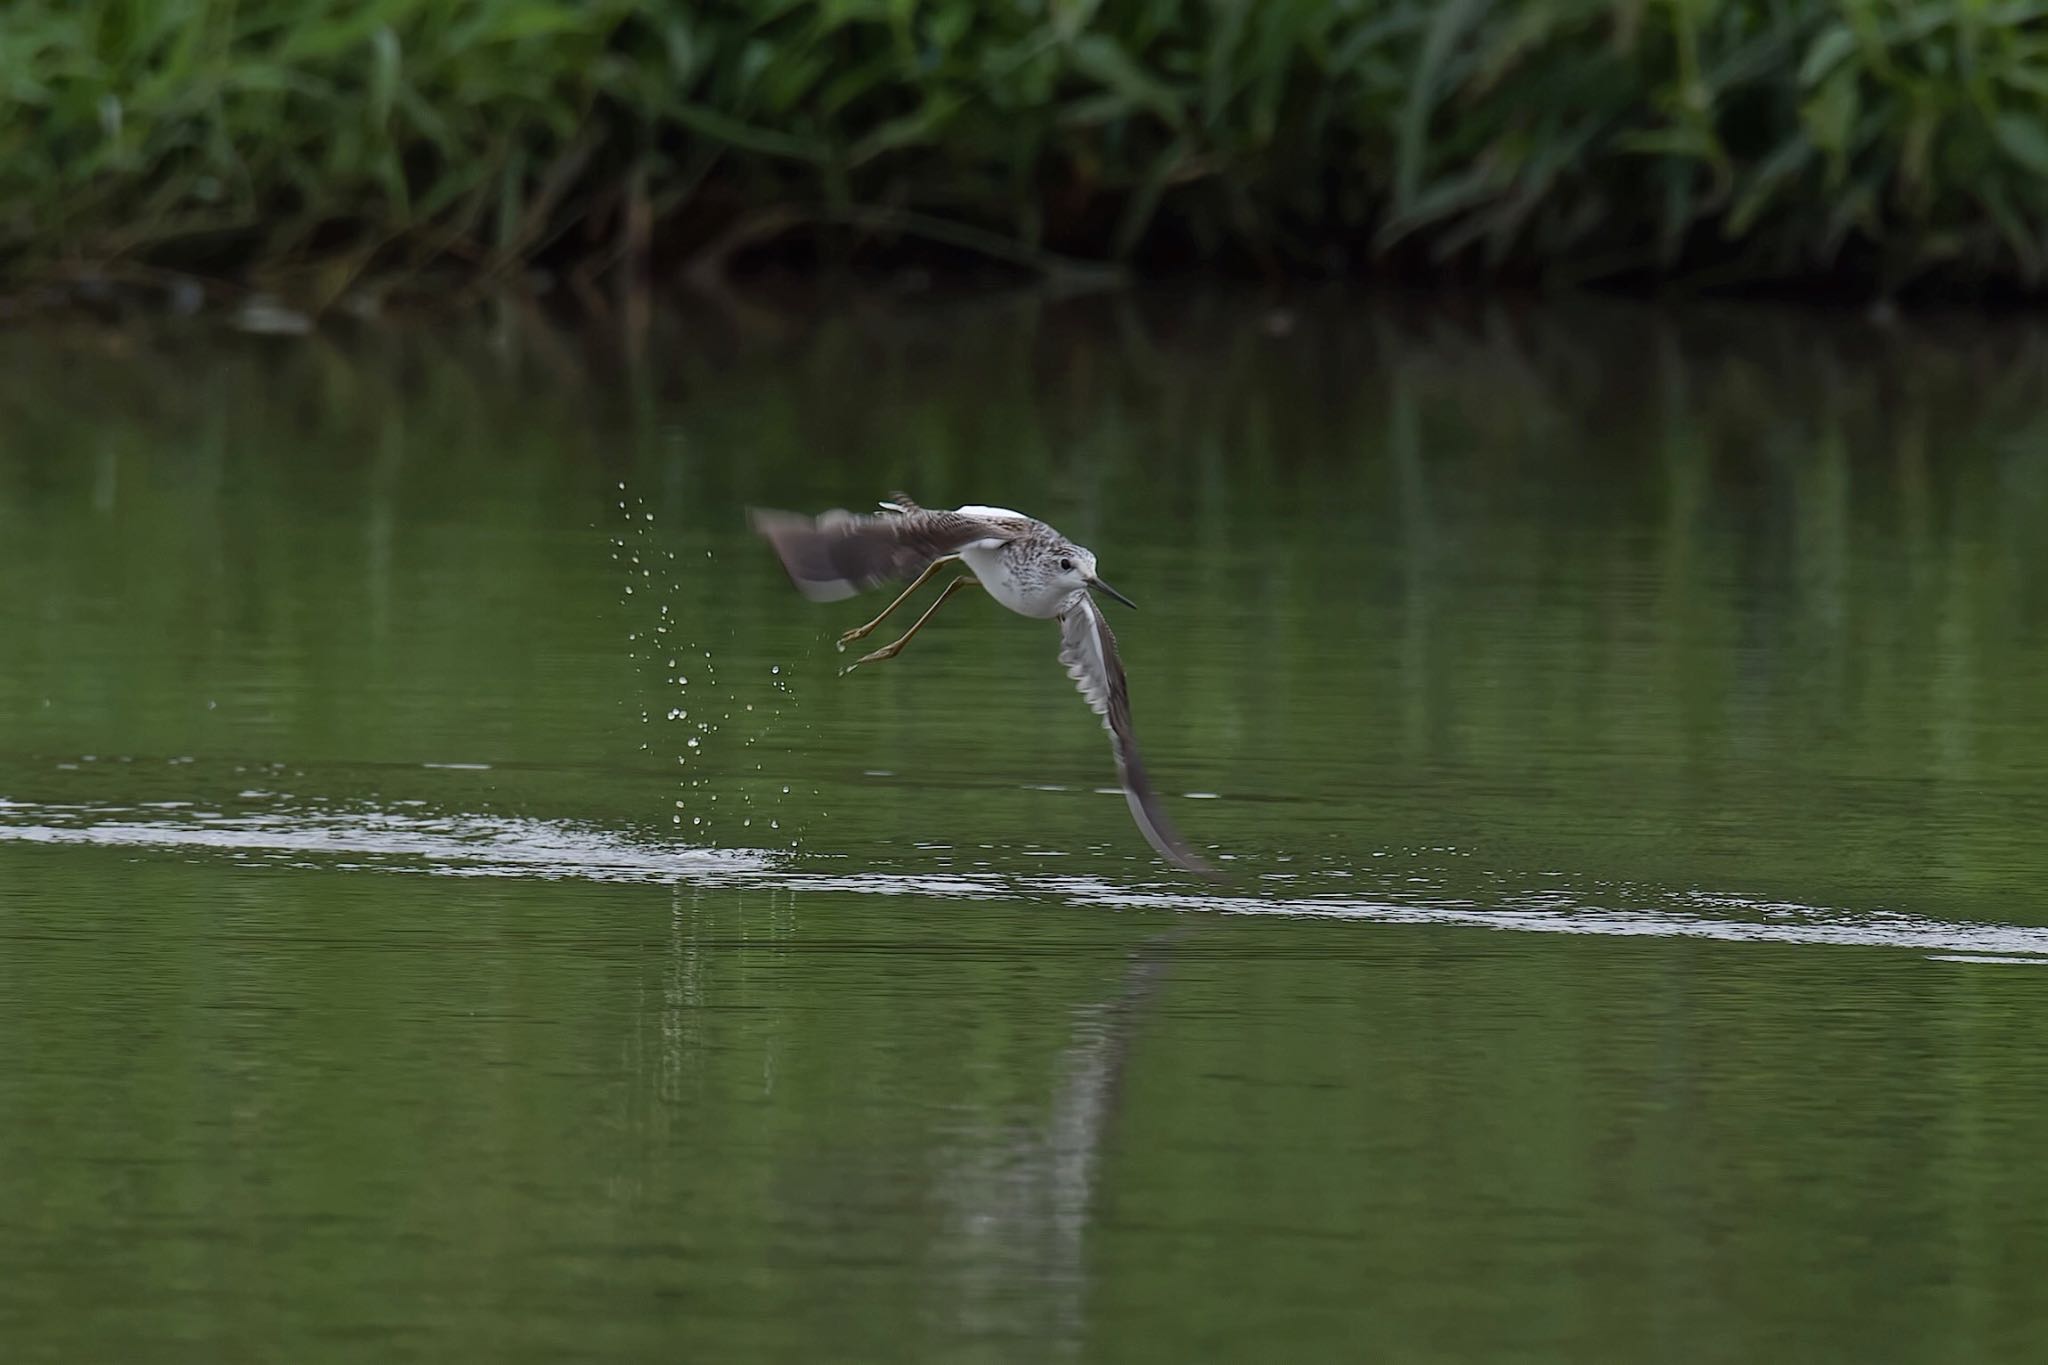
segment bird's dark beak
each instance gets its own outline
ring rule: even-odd
[[[1087,580],[1090,587],[1100,590],[1126,606],[1136,610],[1137,604],[1120,592],[1099,578],[1091,577]]]

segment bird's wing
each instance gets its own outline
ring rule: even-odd
[[[912,578],[933,560],[978,543],[1000,543],[1017,533],[1000,522],[950,511],[921,509],[904,499],[885,514],[864,516],[837,509],[816,518],[766,509],[751,509],[752,527],[770,541],[796,587],[814,601],[837,601],[886,582]]]
[[[1161,855],[1182,869],[1208,875],[1213,870],[1192,852],[1160,808],[1140,756],[1133,731],[1126,679],[1111,628],[1091,596],[1082,591],[1059,617],[1062,634],[1060,659],[1091,708],[1101,717],[1111,737],[1123,789],[1135,821],[1147,840]]]

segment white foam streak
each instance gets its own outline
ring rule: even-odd
[[[148,820],[105,818],[115,813],[88,807],[42,807],[39,812],[54,821],[34,824],[0,823],[0,842],[207,850],[258,855],[352,855],[396,871],[424,871],[473,876],[519,876],[658,883],[686,880],[714,881],[767,868],[767,855],[756,851],[660,846],[569,822],[469,815],[435,817],[380,810],[273,809],[254,815],[203,814],[182,819]]]
[[[1101,876],[970,871],[823,870],[818,862],[763,849],[718,849],[667,842],[572,822],[458,813],[435,815],[372,807],[268,806],[260,812],[227,814],[167,807],[59,806],[0,801],[0,843],[204,851],[246,861],[452,876],[582,880],[606,883],[724,885],[960,901],[1035,901],[1109,909],[1323,918],[1403,925],[1441,925],[1548,934],[1701,939],[1735,943],[1890,947],[1923,951],[1947,961],[2048,964],[2048,927],[1940,920],[1884,911],[1850,911],[1700,892],[1651,897],[1647,905],[1596,905],[1561,894],[1553,882],[1496,907],[1448,899],[1401,900],[1277,890],[1264,894],[1217,894],[1167,883],[1121,883]]]

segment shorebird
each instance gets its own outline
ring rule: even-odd
[[[816,518],[761,508],[750,510],[752,526],[770,542],[796,587],[813,601],[837,601],[885,583],[913,580],[876,618],[841,635],[839,649],[869,635],[934,575],[957,563],[969,570],[949,584],[902,637],[858,658],[854,667],[895,657],[952,595],[977,584],[1004,606],[1026,617],[1058,620],[1061,630],[1060,660],[1110,734],[1123,792],[1139,830],[1161,855],[1183,870],[1207,874],[1212,870],[1187,846],[1160,808],[1141,759],[1133,733],[1126,679],[1113,632],[1093,596],[1096,590],[1134,609],[1136,604],[1098,577],[1096,556],[1041,521],[1006,508],[970,504],[951,510],[923,509],[899,492],[880,504],[880,513],[863,515],[835,509]]]

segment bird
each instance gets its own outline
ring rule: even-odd
[[[1097,557],[1046,523],[1008,508],[980,505],[927,510],[899,491],[880,503],[877,513],[858,514],[838,508],[815,517],[773,509],[749,508],[750,524],[773,548],[796,589],[815,602],[839,601],[885,583],[912,581],[876,618],[840,635],[839,650],[869,635],[935,575],[958,563],[970,571],[955,578],[899,639],[863,655],[843,672],[895,657],[948,599],[977,584],[1000,604],[1026,617],[1056,620],[1061,629],[1060,661],[1110,735],[1122,790],[1139,831],[1159,854],[1181,870],[1213,878],[1214,870],[1196,854],[1162,811],[1136,744],[1126,678],[1114,634],[1093,594],[1099,592],[1134,610],[1137,605],[1097,575]]]

